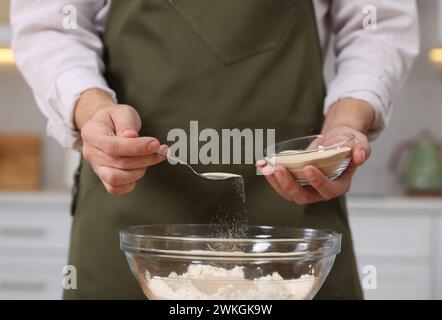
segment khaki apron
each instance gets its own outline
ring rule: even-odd
[[[325,92],[322,74],[322,64],[313,5],[309,0],[125,0],[113,2],[104,39],[108,82],[117,93],[119,102],[134,106],[140,114],[143,124],[141,135],[158,137],[165,144],[168,131],[174,128],[189,129],[190,120],[198,120],[200,129],[244,128],[259,129],[275,128],[277,141],[319,132],[322,124],[322,111]],[[124,255],[119,248],[119,229],[125,226],[164,223],[208,223],[217,212],[224,191],[191,175],[187,169],[180,166],[172,166],[166,162],[151,168],[132,193],[119,197],[109,196],[87,162],[83,161],[78,176],[78,188],[73,205],[74,218],[72,230],[69,263],[77,268],[77,290],[65,290],[65,299],[144,299],[143,294],[129,268]],[[323,299],[362,299],[355,261],[344,198],[303,206],[284,200],[270,187],[262,176],[257,176],[254,165],[197,165],[200,172],[220,171],[238,173],[244,176],[246,185],[249,224],[289,226],[332,229],[343,234],[342,251],[337,257],[334,267],[317,296]]]

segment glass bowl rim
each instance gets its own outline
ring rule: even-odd
[[[168,240],[188,242],[200,242],[205,241],[212,242],[235,243],[260,243],[264,242],[268,243],[301,242],[309,242],[327,240],[339,240],[342,238],[342,234],[333,230],[325,229],[302,228],[281,226],[253,225],[249,225],[248,228],[275,229],[275,228],[282,229],[287,229],[295,231],[313,231],[321,233],[325,235],[316,237],[298,238],[234,238],[200,237],[170,236],[165,236],[142,234],[135,234],[130,231],[138,229],[169,227],[182,227],[186,226],[191,227],[212,227],[217,225],[211,224],[149,224],[145,225],[136,225],[124,227],[120,229],[119,233],[134,239]]]
[[[241,238],[193,237],[183,236],[184,232],[176,236],[165,235],[167,236],[133,233],[137,231],[150,228],[155,229],[170,227],[182,228],[189,227],[201,228],[205,230],[217,225],[209,224],[153,224],[147,225],[128,226],[120,230],[120,248],[127,254],[161,256],[165,258],[201,259],[211,261],[219,260],[240,261],[266,261],[306,259],[335,256],[341,251],[342,234],[332,230],[305,228],[299,228],[283,226],[263,226],[249,225],[248,229],[278,229],[282,231],[306,232],[319,233],[319,236],[292,238],[283,235],[279,238],[259,238]],[[217,247],[221,244],[226,246],[234,244],[252,246],[263,244],[277,246],[267,251],[262,251],[222,250],[218,250],[211,248],[214,243]],[[308,246],[300,246],[298,245],[314,244],[318,242],[319,246],[313,250]],[[171,244],[180,242],[180,247],[176,248]],[[164,249],[159,243],[167,244]],[[285,246],[282,251],[278,246]],[[197,246],[204,246],[199,250]]]
[[[335,135],[338,137],[342,136],[348,138],[344,140],[326,147],[321,148],[317,148],[309,150],[296,151],[292,152],[288,152],[283,154],[279,153],[275,153],[275,151],[271,154],[266,154],[266,157],[279,157],[292,155],[296,155],[312,153],[320,151],[329,150],[337,148],[342,146],[355,140],[356,136],[353,134],[343,134],[341,135]],[[269,148],[273,147],[274,150],[276,150],[276,146],[281,144],[309,139],[316,138],[324,138],[324,135],[320,134],[316,134],[318,135],[313,135],[295,138],[282,141],[274,144],[266,148],[266,153]]]

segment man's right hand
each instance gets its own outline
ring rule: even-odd
[[[92,89],[83,94],[76,107],[75,114],[75,120],[77,127],[81,132],[83,144],[82,150],[83,156],[90,164],[108,192],[113,195],[121,195],[131,192],[135,187],[136,181],[140,179],[145,175],[147,168],[159,163],[166,159],[155,152],[159,150],[167,154],[167,146],[161,146],[157,138],[147,137],[139,137],[138,133],[141,127],[141,121],[136,109],[126,105],[117,105],[103,91]]]

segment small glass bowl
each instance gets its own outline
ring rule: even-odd
[[[310,183],[304,178],[303,168],[308,165],[316,166],[324,175],[333,180],[339,177],[347,168],[351,161],[355,136],[351,134],[348,135],[338,135],[327,137],[320,135],[315,135],[292,139],[278,143],[267,148],[266,152],[267,154],[266,160],[269,165],[281,165],[288,169],[299,183],[304,186]]]
[[[120,231],[120,247],[125,252],[130,268],[148,299],[173,300],[235,300],[239,299],[262,300],[286,299],[291,300],[312,299],[325,281],[341,248],[341,234],[328,230],[300,229],[288,227],[248,226],[242,238],[220,238],[216,236],[219,225],[180,224],[175,225],[153,225],[126,227]]]

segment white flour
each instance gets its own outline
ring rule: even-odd
[[[235,267],[232,269],[228,269],[199,264],[189,266],[187,272],[180,275],[173,272],[167,277],[155,277],[148,282],[149,299],[188,300],[235,300],[239,299],[250,300],[299,300],[308,298],[315,285],[315,276],[306,274],[295,280],[284,280],[276,271],[272,274],[252,280],[245,278],[243,267]]]

